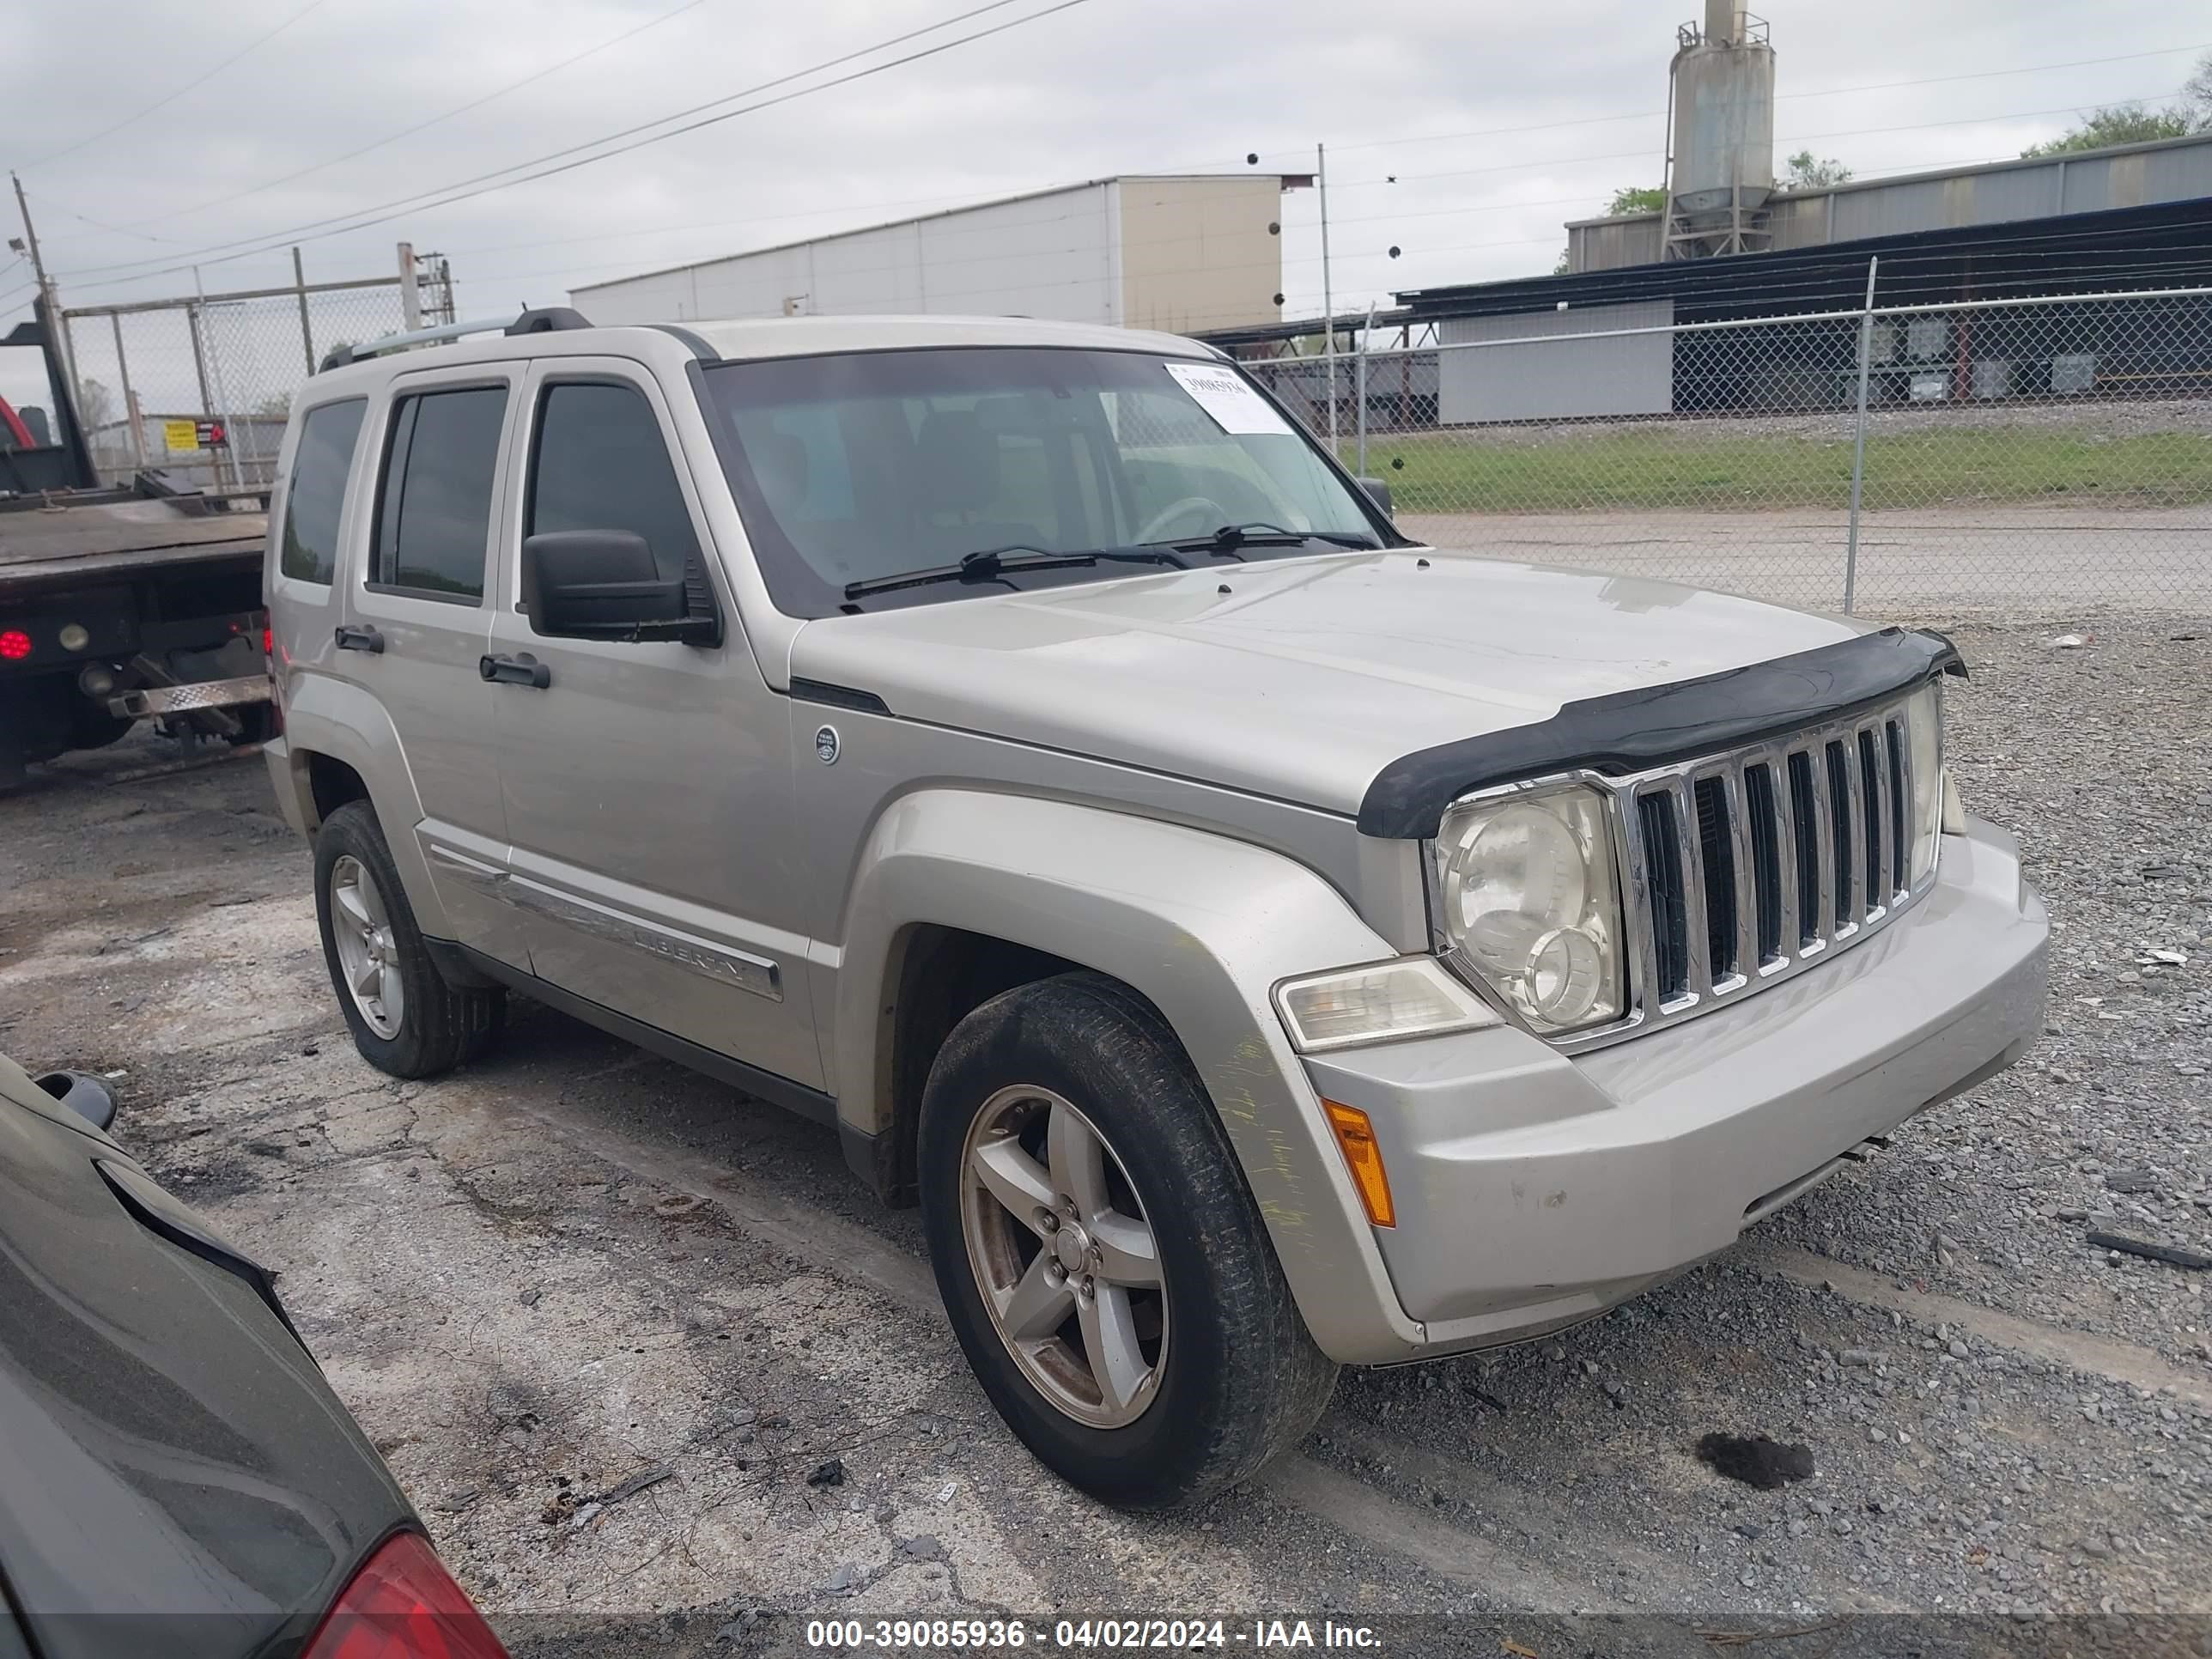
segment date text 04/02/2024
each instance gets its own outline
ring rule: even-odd
[[[831,1620],[810,1621],[805,1634],[808,1646],[843,1650],[909,1650],[979,1649],[989,1651],[1048,1645],[1060,1649],[1115,1650],[1182,1650],[1241,1647],[1262,1650],[1309,1648],[1374,1650],[1382,1647],[1380,1635],[1368,1626],[1302,1620],[1255,1619],[1242,1625],[1219,1620],[1114,1619],[1059,1620],[1049,1628],[1031,1628],[1020,1620]]]

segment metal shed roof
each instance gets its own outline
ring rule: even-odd
[[[1396,296],[1414,320],[1528,312],[1671,298],[1680,322],[1856,307],[1864,299],[1869,258],[1880,259],[1877,301],[1893,305],[1954,299],[2212,285],[2212,197],[2007,224],[1924,231],[1779,252],[1641,264],[1606,270],[1403,291]]]

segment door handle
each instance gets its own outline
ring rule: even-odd
[[[335,629],[335,640],[337,648],[381,654],[385,648],[384,636],[376,628],[365,626],[339,625]]]
[[[486,654],[479,658],[480,676],[485,681],[519,684],[538,689],[547,689],[551,682],[550,668],[526,652],[512,657]]]

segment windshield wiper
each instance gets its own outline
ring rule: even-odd
[[[1183,551],[1206,551],[1218,556],[1242,556],[1233,550],[1243,545],[1301,545],[1309,541],[1319,541],[1340,547],[1371,550],[1378,545],[1371,537],[1352,532],[1295,532],[1266,521],[1252,521],[1242,524],[1221,526],[1207,537],[1164,544]]]
[[[1019,544],[971,551],[954,564],[849,582],[842,591],[848,601],[872,595],[948,581],[988,580],[1006,573],[1085,567],[1103,562],[1162,564],[1178,568],[1188,568],[1176,550],[1167,546],[1104,548],[1054,552]]]

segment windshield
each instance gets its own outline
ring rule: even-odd
[[[1382,525],[1323,455],[1231,366],[1133,353],[1050,348],[956,348],[758,360],[705,369],[732,487],[772,594],[789,615],[836,615],[850,585],[950,564],[988,549],[1048,555],[1208,538],[1225,526],[1263,526],[1283,533],[1262,546],[1231,540],[1238,558],[1325,551],[1304,535],[1389,540]],[[1010,560],[1003,574],[900,592],[900,604],[1004,591],[1009,586],[1127,575],[1149,567],[1123,562],[1018,571]]]

